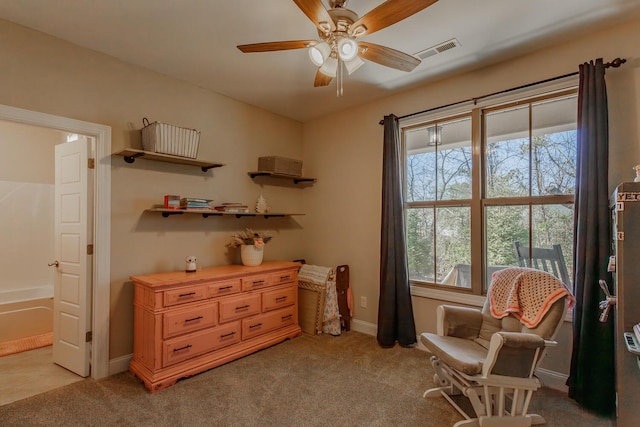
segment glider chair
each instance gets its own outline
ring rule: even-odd
[[[445,397],[465,419],[455,424],[454,427],[467,426],[495,427],[500,426],[527,426],[546,423],[542,416],[528,413],[528,408],[533,394],[541,385],[534,372],[544,355],[547,348],[557,344],[554,340],[573,297],[561,281],[549,273],[535,269],[514,267],[498,271],[493,274],[487,298],[482,309],[442,305],[437,308],[437,333],[422,333],[420,340],[432,354],[431,363],[435,371],[434,380],[437,386],[424,392],[423,397]],[[470,407],[462,402],[466,397],[474,413],[467,414],[460,406]]]

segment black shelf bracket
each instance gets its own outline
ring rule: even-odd
[[[134,163],[137,157],[142,157],[146,154],[144,153],[136,153],[134,154],[129,156],[125,156],[124,158],[125,162],[130,163]]]
[[[174,212],[170,212],[164,211],[161,214],[163,215],[161,216],[166,218],[173,215],[181,215],[185,212],[178,211]]]
[[[303,182],[315,182],[315,179],[311,178],[294,178],[293,180],[294,184],[297,184]]]

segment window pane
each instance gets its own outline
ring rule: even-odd
[[[514,247],[514,242],[519,242],[521,246],[528,246],[529,238],[529,210],[527,205],[518,205],[516,206],[489,206],[485,208],[485,230],[486,262],[485,271],[487,274],[487,279],[485,283],[485,289],[487,289],[490,282],[491,273],[506,266],[518,266],[517,260]]]
[[[573,194],[575,189],[576,163],[576,144],[577,140],[576,123],[577,99],[574,95],[573,97],[547,101],[532,105],[532,195],[542,195]]]
[[[552,249],[554,245],[559,245],[558,249],[561,253],[567,270],[569,281],[571,277],[573,250],[573,223],[574,205],[568,205],[554,204],[552,205],[536,205],[532,207],[532,222],[533,226],[532,233],[533,247]],[[546,265],[547,270],[562,279],[556,272],[550,264]],[[545,266],[539,265],[537,268],[545,269]],[[571,287],[571,282],[565,284]]]
[[[408,153],[406,159],[406,187],[407,201],[431,201],[435,200],[436,194],[436,173],[436,151],[429,152]]]
[[[436,134],[440,138],[437,147],[437,182],[438,200],[471,199],[471,172],[472,168],[471,135],[471,121],[469,117],[465,119],[436,125],[439,129]]]
[[[434,208],[407,209],[407,253],[409,269],[409,276],[410,280],[426,281],[430,282],[434,282],[434,228],[433,224],[434,212]]]
[[[406,150],[406,184],[407,202],[462,199],[471,199],[471,169],[472,165],[471,136],[471,120],[468,116],[464,118],[432,124],[410,129],[403,133]]]
[[[517,108],[488,113],[485,117],[486,143],[485,147],[486,193],[487,198],[504,197],[520,197],[529,195],[529,110],[526,106]]]
[[[469,270],[463,266],[469,266],[471,259],[470,216],[470,207],[444,207],[436,209],[436,282],[447,285],[471,288]]]

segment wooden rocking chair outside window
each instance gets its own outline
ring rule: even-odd
[[[527,246],[522,246],[518,241],[514,241],[514,249],[517,260],[520,267],[527,267],[545,271],[555,276],[563,282],[567,287],[571,288],[571,283],[565,261],[560,244],[555,244],[550,248],[530,248]]]

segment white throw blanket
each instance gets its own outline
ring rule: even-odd
[[[321,285],[325,285],[331,274],[333,269],[329,267],[317,266],[315,265],[303,264],[298,274],[298,280],[313,284]]]

